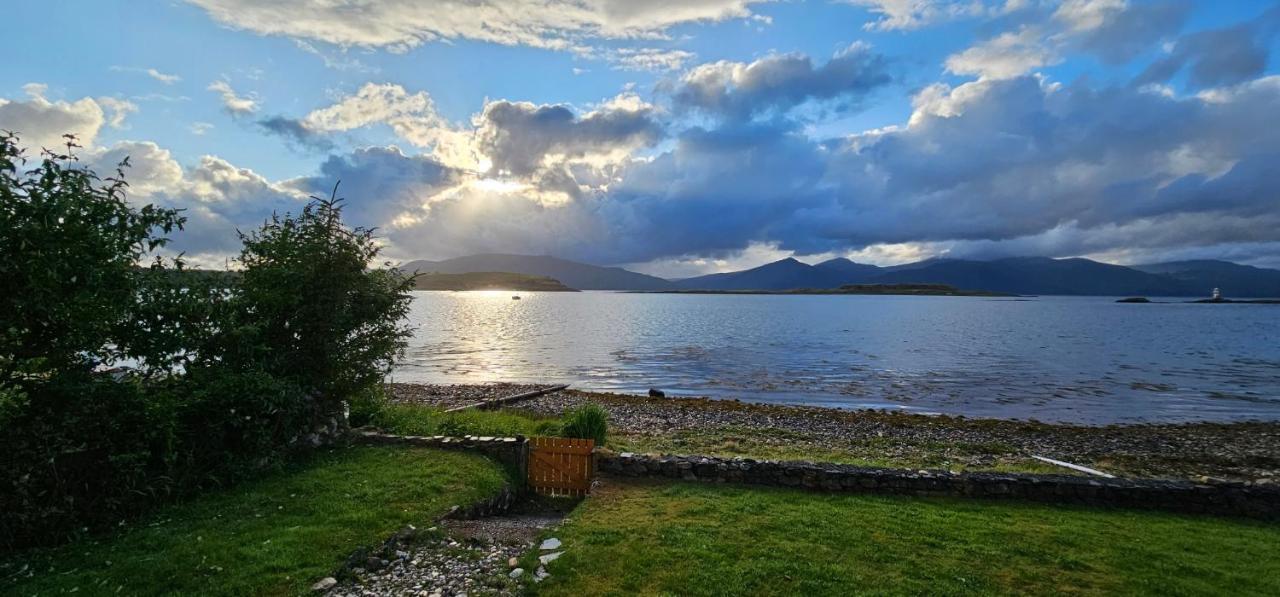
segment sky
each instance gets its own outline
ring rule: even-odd
[[[351,224],[377,228],[388,260],[439,259],[486,252],[545,254],[673,277],[739,269],[790,256],[810,262],[840,256],[884,266],[933,257],[1082,256],[1123,264],[1212,257],[1267,267],[1280,265],[1280,1],[1105,0],[476,0],[462,4],[405,0],[19,0],[6,3],[6,40],[24,54],[0,68],[0,128],[18,132],[31,160],[75,133],[81,163],[107,173],[128,155],[129,201],[182,208],[189,222],[170,247],[198,266],[223,267],[239,252],[236,230],[253,229],[274,212],[297,211],[311,195],[329,196],[337,183]]]

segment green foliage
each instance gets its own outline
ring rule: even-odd
[[[45,155],[37,168],[21,172],[23,156],[13,135],[0,135],[0,275],[0,415],[0,549],[58,540],[83,529],[110,525],[144,510],[157,501],[230,482],[266,463],[341,412],[345,399],[374,392],[408,332],[401,323],[409,302],[408,281],[390,269],[368,269],[379,251],[370,231],[344,227],[338,200],[314,200],[298,215],[275,215],[261,230],[244,235],[241,275],[190,271],[180,260],[153,256],[184,223],[178,211],[126,202],[123,162],[113,177],[103,178],[76,164],[71,141],[66,155]]]
[[[594,439],[597,446],[604,446],[607,438],[608,428],[608,413],[602,406],[592,403],[588,403],[565,412],[561,433],[562,437],[589,439]]]
[[[341,201],[334,198],[310,202],[299,215],[274,215],[260,230],[241,235],[244,248],[238,260],[244,269],[238,287],[240,298],[248,307],[244,312],[245,324],[253,326],[260,350],[250,356],[249,365],[264,364],[269,372],[294,381],[306,391],[316,393],[323,406],[335,411],[343,399],[380,384],[410,332],[403,322],[408,311],[412,281],[392,268],[368,270],[381,250],[368,229],[344,227],[341,218]]]
[[[377,385],[354,394],[349,401],[349,422],[352,427],[360,427],[371,425],[388,406],[387,392],[383,386]]]
[[[12,387],[22,380],[82,371],[136,352],[128,342],[138,336],[126,331],[141,283],[137,264],[144,254],[167,244],[163,235],[181,228],[183,221],[177,211],[149,205],[134,209],[125,200],[124,161],[115,177],[102,179],[89,169],[74,167],[73,140],[69,138],[67,154],[47,154],[36,169],[20,171],[24,158],[13,135],[0,133],[0,254],[6,257],[0,261],[0,326],[0,387]]]

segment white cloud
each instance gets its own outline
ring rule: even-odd
[[[194,135],[199,136],[203,136],[211,130],[215,128],[213,124],[205,122],[193,122],[187,129]]]
[[[106,122],[111,127],[117,129],[125,128],[124,121],[128,115],[138,111],[138,106],[131,101],[109,97],[100,97],[97,101],[108,114]]]
[[[1060,62],[1062,58],[1044,44],[1044,33],[1036,27],[1026,26],[1016,32],[1007,32],[948,57],[945,64],[948,71],[959,75],[976,75],[987,78],[999,79],[1017,77],[1038,68]]]
[[[166,74],[154,68],[131,67],[121,66],[112,66],[110,70],[118,72],[130,72],[144,74],[155,80],[167,85],[171,85],[182,80],[180,76],[172,74]]]
[[[388,83],[379,84],[366,83],[354,94],[343,97],[333,105],[310,112],[301,122],[308,129],[318,132],[346,131],[381,123],[391,126],[398,135],[419,146],[431,146],[436,140],[435,131],[445,126],[444,122],[437,114],[431,97],[425,92],[410,93],[400,85]]]
[[[75,134],[80,145],[88,146],[92,145],[105,121],[104,111],[99,102],[87,97],[72,102],[60,101],[52,102],[45,98],[47,85],[32,83],[22,87],[28,96],[28,100],[7,100],[0,97],[0,129],[18,133],[24,146],[37,151],[42,148],[57,149],[65,145],[64,134]]]
[[[1066,24],[1070,32],[1084,32],[1098,29],[1105,25],[1108,20],[1129,8],[1127,0],[1064,0],[1053,14],[1054,18]]]
[[[421,2],[416,0],[384,0],[376,2],[345,0],[318,2],[307,0],[278,0],[270,3],[253,0],[187,0],[205,9],[215,19],[226,24],[258,33],[322,41],[343,46],[383,47],[401,51],[430,41],[461,39],[571,51],[583,39],[650,39],[663,37],[666,29],[682,23],[719,21],[753,16],[749,6],[761,0],[659,0],[640,2],[633,0],[480,0],[458,3]]]
[[[256,99],[251,96],[241,96],[233,89],[227,81],[223,80],[219,80],[210,84],[207,89],[219,93],[224,108],[232,114],[237,116],[253,114],[257,111],[259,107]]]
[[[682,68],[684,64],[694,58],[694,54],[688,51],[651,48],[622,48],[608,51],[605,56],[618,70],[645,71],[663,71],[678,70]]]
[[[1061,62],[1068,53],[1078,52],[1092,54],[1109,63],[1122,65],[1154,47],[1177,32],[1189,12],[1189,4],[1184,0],[1172,0],[1131,4],[1126,0],[1065,0],[1052,13],[1040,12],[1036,21],[981,41],[966,49],[947,58],[944,64],[949,72],[991,78],[1011,78]]]
[[[920,28],[951,19],[983,15],[992,12],[1001,12],[1019,7],[1021,3],[1014,0],[1010,0],[1003,9],[990,7],[982,0],[842,0],[846,3],[866,8],[872,13],[880,15],[879,19],[866,23],[863,29],[874,30],[908,30]]]

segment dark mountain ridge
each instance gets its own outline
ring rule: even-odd
[[[674,288],[673,284],[667,280],[614,267],[605,267],[576,262],[549,256],[539,256],[504,254],[481,254],[438,261],[416,260],[401,265],[400,270],[407,272],[430,272],[451,274],[485,272],[505,272],[553,278],[572,288],[586,290],[664,290]]]
[[[743,270],[671,281],[618,268],[592,265],[546,256],[485,254],[440,261],[412,261],[401,266],[406,271],[457,273],[501,271],[556,278],[567,285],[578,289],[650,291],[671,290],[754,290],[831,289],[850,284],[944,284],[958,288],[1003,293],[1045,295],[1148,296],[1208,297],[1213,288],[1220,288],[1226,297],[1257,298],[1280,297],[1280,271],[1211,260],[1171,262],[1127,267],[1080,258],[1014,257],[986,261],[944,258],[935,258],[899,266],[881,267],[838,258],[812,265],[790,258]]]

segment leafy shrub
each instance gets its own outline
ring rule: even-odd
[[[143,255],[165,245],[169,240],[161,235],[180,229],[184,221],[175,210],[146,206],[134,209],[125,201],[123,172],[104,180],[88,169],[74,167],[73,142],[68,142],[68,154],[47,154],[36,169],[20,172],[24,157],[13,135],[0,134],[0,256],[0,339],[0,386],[12,387],[24,380],[89,370],[98,365],[132,353],[128,340],[138,337],[125,331],[141,285],[138,264]]]
[[[412,280],[391,268],[370,271],[369,265],[381,251],[368,228],[346,229],[341,220],[341,199],[314,199],[297,215],[275,215],[258,231],[240,235],[244,248],[238,260],[244,268],[238,287],[240,298],[247,306],[242,315],[255,332],[259,351],[250,355],[249,366],[263,366],[273,374],[290,379],[309,392],[316,392],[321,407],[330,412],[340,410],[342,400],[381,384],[410,331],[404,324],[411,298]]]
[[[377,385],[358,392],[352,396],[349,402],[349,422],[352,427],[359,427],[374,424],[388,406],[388,400],[384,386]]]
[[[607,438],[608,424],[608,415],[604,408],[594,403],[589,403],[565,412],[561,436],[571,438],[594,439],[597,446],[603,446]]]
[[[401,324],[409,302],[408,282],[394,271],[368,268],[379,252],[371,231],[344,227],[338,199],[314,200],[297,215],[275,215],[260,230],[244,235],[240,274],[191,271],[180,260],[152,257],[184,223],[177,211],[150,206],[134,207],[125,200],[124,163],[110,179],[76,165],[72,154],[46,154],[36,168],[27,171],[15,137],[0,132],[0,255],[0,381],[0,549],[56,541],[87,527],[106,526],[146,509],[157,501],[232,481],[272,460],[341,410],[346,399],[359,397],[361,413],[377,408],[373,393],[409,331]]]

